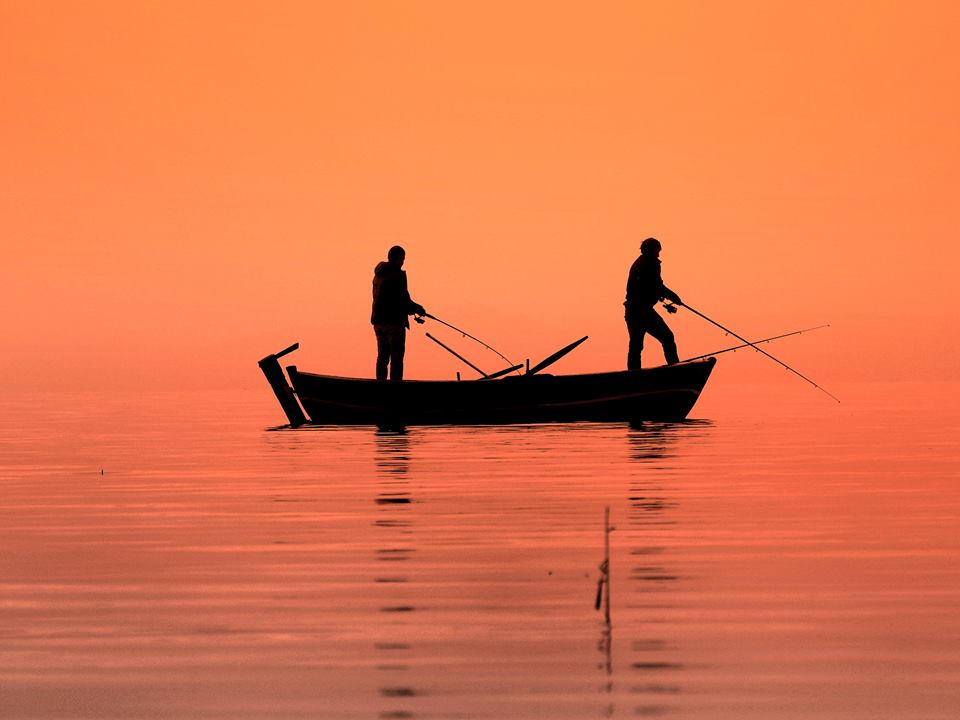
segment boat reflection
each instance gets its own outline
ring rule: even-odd
[[[628,497],[629,503],[622,541],[629,542],[631,563],[627,583],[631,596],[624,624],[620,626],[622,634],[630,638],[630,693],[641,696],[641,702],[633,708],[633,715],[658,716],[677,710],[677,698],[682,692],[683,648],[676,638],[671,638],[665,616],[676,617],[670,611],[676,607],[676,597],[683,579],[671,564],[672,552],[667,538],[676,531],[679,494],[671,486],[671,469],[677,452],[711,432],[713,424],[705,420],[693,420],[680,423],[644,423],[631,425],[628,434],[629,451],[633,469]]]
[[[375,667],[380,677],[378,692],[383,704],[379,718],[404,719],[418,717],[413,709],[415,698],[423,694],[414,685],[411,675],[410,661],[414,649],[409,640],[409,627],[403,618],[418,610],[412,601],[413,594],[407,586],[410,581],[409,569],[417,551],[409,543],[414,531],[412,516],[414,500],[410,492],[410,471],[411,449],[410,437],[404,432],[380,431],[374,435],[376,472],[378,489],[374,502],[376,507],[375,525],[379,530],[380,547],[376,549],[374,558],[377,569],[374,579],[376,597],[380,603],[379,611],[385,614],[384,622],[380,623],[381,636],[374,644],[377,661]]]

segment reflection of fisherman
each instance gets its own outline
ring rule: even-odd
[[[412,314],[426,315],[425,309],[411,299],[407,287],[406,272],[402,270],[405,258],[405,250],[399,246],[393,246],[388,252],[388,261],[379,263],[375,268],[372,289],[373,299],[371,320],[377,340],[376,380],[387,380],[389,365],[390,381],[402,381],[406,331],[409,326],[408,316]]]
[[[671,364],[679,362],[678,353],[673,333],[654,308],[657,302],[666,298],[681,306],[680,297],[662,283],[659,255],[662,245],[654,238],[648,238],[641,243],[641,254],[631,266],[626,289],[625,318],[629,334],[629,346],[627,364],[628,369],[640,369],[644,335],[648,333],[662,344],[666,363]],[[676,309],[667,308],[669,312],[676,313]]]

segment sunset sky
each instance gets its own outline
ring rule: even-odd
[[[960,48],[960,5],[952,2],[633,2],[593,3],[0,1],[0,134],[0,227],[2,231],[0,381],[5,387],[59,389],[257,387],[256,359],[298,340],[303,345],[290,361],[314,372],[372,377],[375,345],[369,322],[371,270],[393,243],[405,246],[412,296],[432,313],[479,336],[516,360],[539,359],[585,334],[592,339],[556,367],[558,373],[624,368],[627,338],[622,306],[627,271],[645,236],[661,238],[664,279],[688,304],[753,338],[829,322],[833,327],[768,348],[825,385],[861,379],[960,379],[957,302],[960,298]],[[463,367],[414,329],[408,341],[407,377],[448,378]],[[703,321],[685,312],[671,317],[683,358],[734,344]],[[761,379],[801,383],[771,362],[739,352],[722,361],[726,381]],[[491,372],[503,364],[497,357],[443,329],[426,327]],[[660,363],[659,347],[652,347],[644,363]]]

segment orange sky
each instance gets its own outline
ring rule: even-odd
[[[825,385],[859,379],[960,378],[957,314],[960,58],[955,39],[960,9],[948,2],[699,3],[390,3],[231,2],[1,2],[0,7],[0,134],[0,221],[2,228],[0,383],[10,388],[255,387],[257,358],[299,339],[298,365],[312,371],[371,376],[375,347],[368,315],[371,271],[392,243],[405,245],[412,293],[428,310],[475,333],[512,357],[538,359],[586,333],[592,339],[555,369],[565,372],[615,369],[625,363],[626,337],[621,305],[627,269],[648,234],[663,240],[664,279],[690,304],[752,338],[830,321],[833,328],[768,348]],[[449,377],[462,367],[417,331],[408,344],[408,377]],[[690,315],[672,316],[682,357],[724,347],[730,339]],[[724,362],[724,378],[800,382],[769,361],[739,353]],[[489,371],[502,363],[484,350],[435,331]]]

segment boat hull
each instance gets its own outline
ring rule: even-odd
[[[409,380],[398,383],[320,375],[298,371],[294,365],[286,368],[294,390],[312,424],[394,426],[448,424],[514,424],[587,421],[612,422],[652,420],[677,421],[685,419],[697,400],[715,364],[715,357],[702,360],[640,370],[574,375],[553,375],[543,374],[505,377],[493,380],[449,381],[427,381]]]

